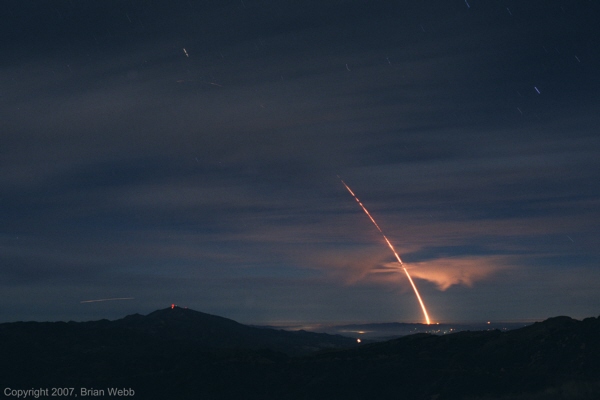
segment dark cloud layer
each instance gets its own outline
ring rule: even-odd
[[[173,302],[246,322],[311,321],[422,320],[410,287],[378,232],[338,181],[341,175],[364,202],[407,263],[435,320],[542,318],[559,314],[581,317],[598,314],[598,247],[600,145],[598,20],[600,8],[594,1],[472,1],[378,2],[356,1],[154,1],[10,1],[0,13],[0,34],[4,40],[0,74],[0,286],[0,320],[111,318],[134,312],[147,312]],[[135,297],[128,301],[81,304],[82,299]]]

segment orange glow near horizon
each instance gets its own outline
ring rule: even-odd
[[[399,263],[402,269],[405,273],[411,285],[420,305],[426,321],[427,325],[431,324],[425,305],[414,282],[409,273],[397,252],[387,237],[363,204],[345,182],[342,179],[341,181],[349,192],[354,198],[376,227],[382,235],[386,242],[388,246],[391,250]]]

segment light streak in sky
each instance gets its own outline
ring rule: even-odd
[[[386,242],[388,246],[391,250],[399,263],[402,269],[405,273],[410,283],[419,302],[427,324],[429,325],[431,323],[424,303],[413,280],[397,252],[380,227],[374,219],[366,208],[346,183],[342,179],[341,182],[346,188],[373,223],[381,234]]]
[[[99,302],[110,301],[127,300],[131,300],[135,298],[131,297],[128,297],[126,298],[114,298],[102,299],[88,300],[80,301],[80,303],[88,303]]]

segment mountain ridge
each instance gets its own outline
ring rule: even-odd
[[[63,322],[21,322],[0,324],[0,368],[3,380],[12,387],[53,386],[76,387],[132,387],[139,399],[233,398],[265,399],[355,399],[375,396],[381,399],[431,400],[482,399],[588,400],[600,398],[600,318],[587,318],[580,321],[564,316],[551,318],[522,328],[506,331],[495,330],[467,331],[442,335],[420,333],[382,342],[358,345],[353,339],[307,332],[290,332],[250,327],[225,318],[190,310],[173,308],[154,311],[146,316],[134,314],[115,321]],[[567,391],[570,397],[560,397]]]
[[[188,344],[207,350],[231,348],[258,349],[267,348],[290,355],[298,355],[325,348],[345,347],[356,345],[354,340],[343,336],[258,328],[248,326],[227,318],[179,307],[170,307],[152,312],[146,315],[134,314],[112,321],[104,319],[95,321],[73,322],[17,322],[0,324],[0,335],[7,335],[13,330],[12,339],[21,342],[16,335],[23,337],[34,336],[37,331],[45,329],[49,337],[60,335],[74,339],[77,335],[80,340],[104,341],[116,345],[133,338]],[[54,344],[60,344],[64,341],[57,337]],[[94,338],[95,333],[104,337]]]

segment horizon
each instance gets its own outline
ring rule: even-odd
[[[561,315],[550,316],[542,318],[519,319],[509,320],[468,320],[446,321],[433,321],[429,324],[424,322],[400,321],[325,321],[296,321],[286,320],[255,322],[245,322],[236,320],[225,315],[220,315],[190,308],[186,306],[173,305],[177,308],[224,318],[249,326],[275,328],[273,329],[296,330],[303,329],[307,330],[312,330],[320,328],[326,328],[350,326],[355,325],[374,325],[397,324],[406,324],[427,326],[444,325],[483,325],[490,324],[494,325],[503,324],[530,324],[544,321],[548,319],[559,317],[568,317],[580,321],[586,318],[596,318],[596,316],[576,317]],[[90,322],[102,320],[116,321],[134,315],[148,316],[148,315],[158,311],[168,311],[172,307],[170,306],[143,313],[137,312],[111,318],[103,317],[96,319],[75,320],[71,319],[55,320],[26,320],[0,321],[0,323],[29,322]],[[302,327],[313,327],[308,329]]]

